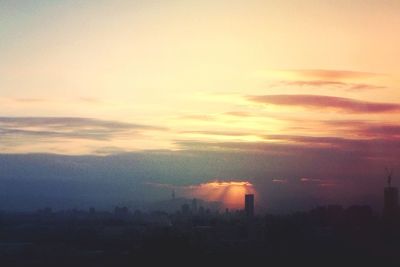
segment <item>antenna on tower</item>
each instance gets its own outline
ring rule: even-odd
[[[172,198],[174,201],[175,197],[175,190],[172,190]]]
[[[393,169],[389,169],[387,166],[385,169],[386,170],[387,178],[388,187],[391,187],[392,176],[393,174]]]

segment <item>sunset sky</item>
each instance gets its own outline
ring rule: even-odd
[[[196,186],[203,190],[201,196],[207,195],[214,182],[232,182],[250,183],[266,207],[273,201],[287,204],[284,199],[305,199],[339,201],[356,197],[360,202],[379,197],[384,185],[385,167],[393,168],[399,177],[400,170],[400,1],[365,0],[341,1],[316,0],[260,1],[207,1],[144,1],[0,0],[0,150],[0,176],[3,180],[30,179],[29,169],[43,168],[36,174],[46,181],[75,179],[78,184],[82,179],[109,184],[128,185],[134,188],[144,187],[156,198],[166,196],[170,191],[154,184],[173,186],[185,196],[187,187]],[[99,161],[109,162],[110,170],[98,171]]]

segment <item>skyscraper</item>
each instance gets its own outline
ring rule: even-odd
[[[253,217],[254,215],[254,194],[246,194],[245,197],[245,212],[247,217]]]
[[[392,186],[391,181],[392,183],[392,177],[393,171],[388,169],[386,169],[387,173],[387,180],[388,186],[384,188],[384,204],[383,215],[386,220],[397,220],[399,216],[398,194],[398,190],[397,188]]]
[[[383,211],[384,217],[389,218],[393,218],[397,217],[399,211],[398,200],[398,189],[395,187],[389,186],[384,189],[384,209]]]

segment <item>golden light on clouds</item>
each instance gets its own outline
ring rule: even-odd
[[[244,205],[244,196],[249,193],[254,194],[256,193],[252,183],[245,181],[211,181],[213,182],[204,183],[197,186],[192,186],[192,192],[193,196],[201,198],[210,201],[220,201],[225,207],[232,208],[236,208],[241,209]]]
[[[115,132],[112,128],[102,139],[97,133],[91,133],[80,139],[75,133],[68,136],[68,125],[62,130],[40,125],[29,128],[25,125],[0,123],[2,138],[0,149],[6,153],[53,152],[64,154],[96,154],[163,149],[172,150],[183,149],[176,143],[180,141],[205,142],[279,142],[289,144],[290,140],[265,138],[271,135],[296,135],[322,137],[361,138],[359,123],[345,129],[324,122],[337,120],[398,125],[399,113],[395,106],[400,103],[399,60],[400,36],[391,33],[400,31],[400,5],[395,0],[388,5],[372,1],[367,5],[358,1],[344,2],[332,5],[326,1],[304,1],[300,4],[276,1],[204,1],[195,4],[191,1],[170,1],[163,3],[137,3],[130,1],[87,3],[77,6],[73,1],[65,0],[56,5],[38,1],[27,7],[22,3],[6,4],[0,10],[0,16],[5,20],[0,53],[0,71],[5,74],[0,80],[0,115],[6,117],[64,117],[87,118],[160,127],[167,130],[142,128],[138,131]],[[86,131],[84,124],[74,132]],[[385,14],[384,20],[379,14]]]

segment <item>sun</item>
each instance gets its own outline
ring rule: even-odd
[[[254,186],[250,182],[244,181],[213,181],[207,183],[201,184],[194,189],[193,195],[204,199],[208,201],[217,201],[222,202],[225,207],[233,209],[243,208],[244,204],[244,195],[250,193],[254,194],[255,192]]]

